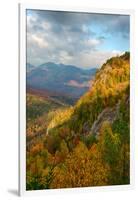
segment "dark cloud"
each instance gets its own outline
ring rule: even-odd
[[[94,23],[95,24],[96,23],[102,25],[108,32],[113,33],[122,33],[123,36],[123,33],[129,33],[130,22],[129,18],[130,17],[126,15],[102,14],[78,13],[71,12],[57,11],[44,11],[40,10],[38,11],[31,11],[35,13],[34,14],[38,16],[38,24],[41,24],[42,21],[45,20],[49,21],[52,25],[53,23],[53,31],[58,32],[63,30],[64,29],[62,28],[67,29],[73,32],[79,32],[79,34],[82,30],[81,26],[82,27],[84,25],[88,26]]]
[[[108,27],[106,29],[108,33],[113,34],[119,34],[124,38],[128,38],[130,33],[130,21],[129,16],[124,16],[122,15],[121,17],[121,15],[117,17],[112,18],[114,19],[108,22]]]
[[[100,45],[104,44],[110,35],[115,35],[123,38],[128,40],[129,34],[129,16],[115,15],[95,14],[83,13],[79,13],[55,11],[28,10],[27,11],[27,61],[37,65],[46,62],[50,61],[57,62],[63,62],[66,64],[77,64],[81,66],[90,66],[90,62],[93,67],[96,62],[98,66],[98,60],[102,60],[98,56],[97,52],[99,52],[99,56],[106,57],[108,56],[98,49]],[[97,62],[91,61],[90,56],[92,57],[92,54],[97,56]],[[83,54],[85,60],[83,62]],[[100,28],[100,34],[99,31],[99,26]]]

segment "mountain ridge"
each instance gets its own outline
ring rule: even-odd
[[[75,66],[71,65],[57,64],[50,62],[49,63],[45,63],[37,67],[35,67],[27,73],[27,86],[36,89],[48,90],[52,92],[66,93],[69,95],[68,96],[72,97],[73,101],[79,98],[85,92],[86,92],[90,85],[90,81],[95,74],[97,70],[96,68],[87,70],[81,69]]]

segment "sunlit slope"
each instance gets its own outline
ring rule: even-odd
[[[121,56],[115,57],[114,57],[108,60],[107,61],[96,74],[95,78],[89,91],[79,99],[79,100],[69,113],[70,118],[65,115],[65,118],[68,118],[68,123],[66,119],[64,124],[63,122],[63,127],[64,125],[66,126],[76,133],[89,134],[93,129],[92,127],[94,123],[99,118],[101,121],[108,120],[108,118],[111,123],[116,119],[119,107],[120,102],[122,98],[126,98],[123,96],[129,96],[129,79],[130,74],[129,53],[126,53]],[[57,114],[59,113],[55,114],[55,118],[58,118]],[[61,125],[60,121],[59,120],[59,125]],[[56,123],[56,126],[58,126],[58,123]]]

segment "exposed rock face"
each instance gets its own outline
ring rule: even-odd
[[[90,126],[88,122],[85,122],[83,126],[83,133],[84,135],[88,135],[90,132],[91,127]]]
[[[97,138],[98,134],[99,136],[99,131],[104,121],[107,121],[111,123],[112,124],[116,119],[118,114],[119,106],[119,102],[115,107],[111,108],[105,108],[98,116],[97,120],[95,120],[91,128],[90,132],[91,134],[95,134]]]

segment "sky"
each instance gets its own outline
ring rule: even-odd
[[[92,68],[96,67],[99,68],[110,57],[123,54],[125,51],[129,51],[130,46],[130,19],[128,15],[119,15],[88,13],[81,13],[58,11],[34,10],[27,10],[27,62],[35,66],[38,66],[44,63],[51,62],[58,63],[62,63],[68,65],[73,65],[77,66],[81,68]]]

